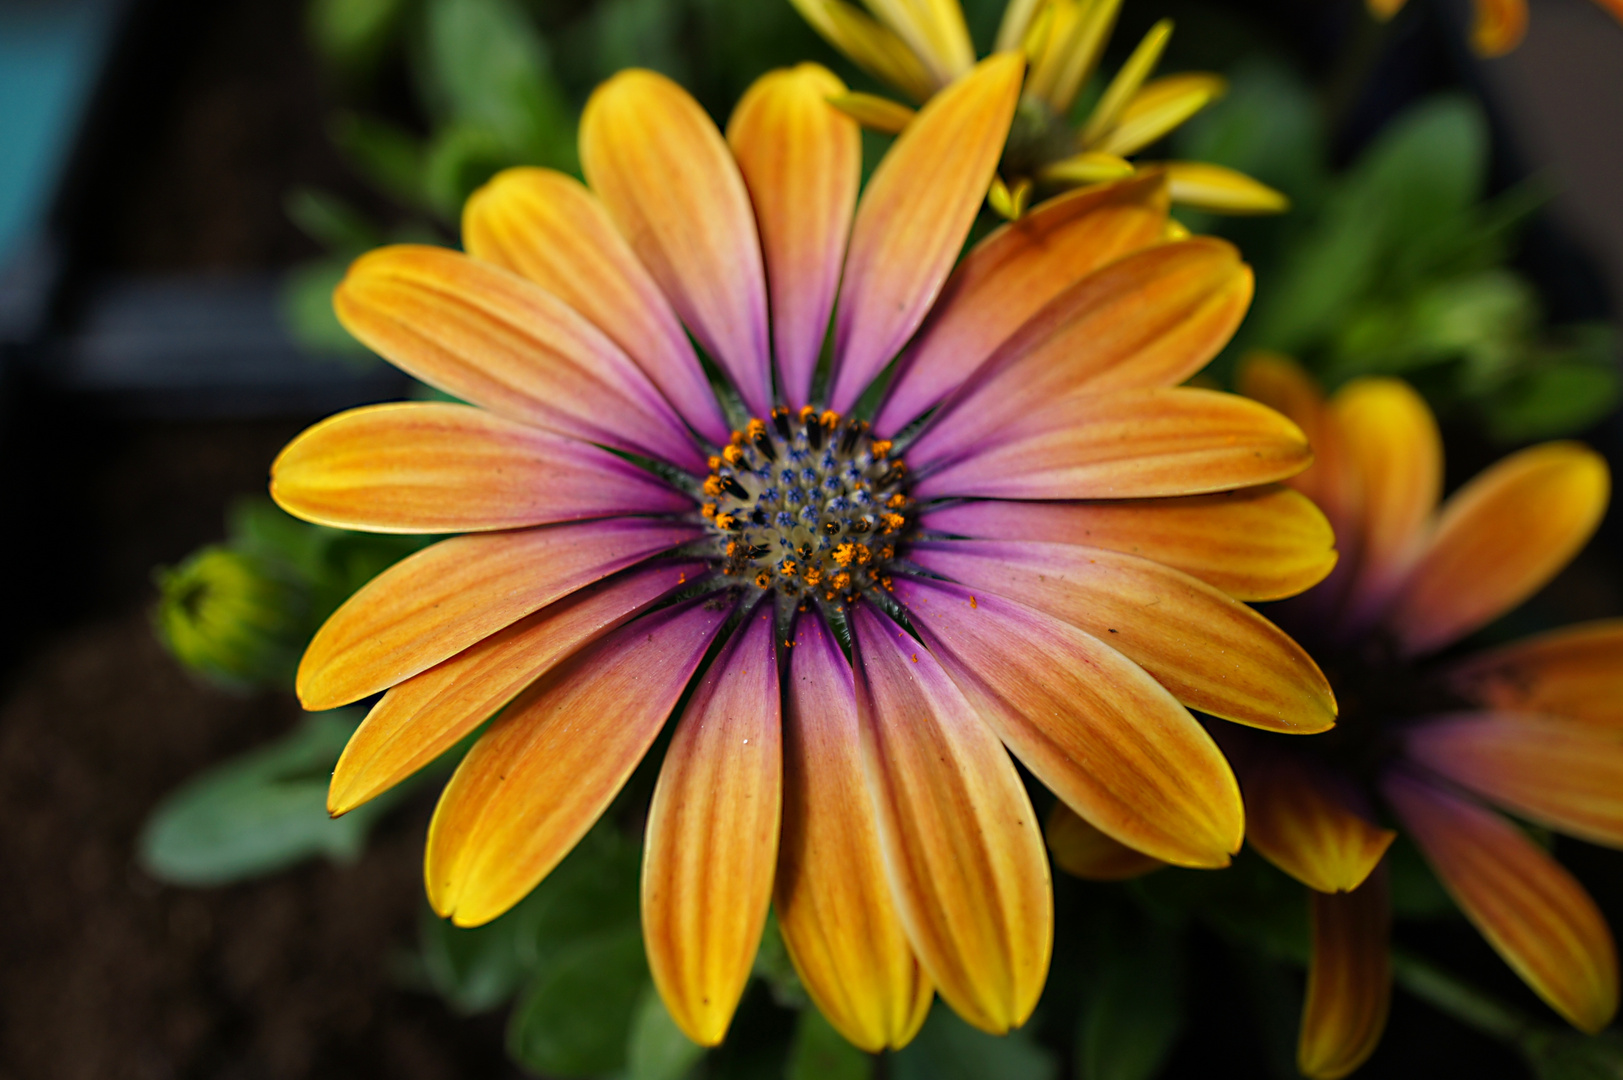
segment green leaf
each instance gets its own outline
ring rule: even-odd
[[[640,847],[607,822],[599,822],[521,905],[523,928],[519,941],[527,963],[539,970],[584,938],[639,930]]]
[[[516,163],[519,157],[497,133],[486,127],[461,123],[453,123],[439,129],[430,144],[424,161],[422,183],[426,203],[446,221],[456,221],[469,195],[498,172]]]
[[[1054,1055],[1037,1041],[1028,1029],[1017,1030],[1001,1037],[988,1034],[970,1026],[942,1004],[933,1009],[915,1040],[891,1057],[889,1075],[893,1080],[985,1080],[994,1076],[1000,1080],[1054,1080],[1058,1072],[1058,1063]]]
[[[1580,359],[1550,357],[1518,375],[1481,403],[1491,437],[1503,442],[1522,442],[1573,434],[1587,428],[1609,414],[1623,397],[1623,383],[1613,363],[1593,363]]]
[[[497,167],[516,164],[542,164],[574,169],[574,113],[551,74],[546,46],[522,9],[510,0],[430,0],[427,10],[425,91],[443,119],[450,124],[479,131],[502,152]]]
[[[351,112],[339,112],[329,123],[329,137],[351,166],[373,185],[401,204],[409,206],[419,205],[423,198],[423,182],[424,150],[419,139],[408,131],[387,121]]]
[[[1386,858],[1389,874],[1392,909],[1397,917],[1407,919],[1432,919],[1457,914],[1457,908],[1413,842],[1402,832],[1388,850]]]
[[[340,357],[368,369],[382,362],[340,324],[333,307],[333,293],[347,272],[349,258],[315,260],[286,271],[280,286],[279,305],[283,323],[289,336],[299,348],[314,355]]]
[[[769,910],[768,917],[753,964],[753,974],[766,982],[775,1001],[784,1008],[797,1009],[808,1008],[810,1000],[799,978],[782,937],[775,910]]]
[[[361,716],[357,709],[314,714],[283,739],[202,772],[170,794],[147,819],[138,842],[139,859],[150,874],[169,883],[194,886],[221,885],[270,874],[319,854],[340,862],[356,858],[371,827],[392,802],[386,795],[337,820],[328,817],[325,804],[327,784],[334,764]]]
[[[829,1023],[815,1007],[808,1006],[800,1012],[791,1049],[785,1080],[867,1080],[874,1074],[875,1058],[852,1045]]]
[[[1413,243],[1455,223],[1481,200],[1487,177],[1488,129],[1481,107],[1463,95],[1448,94],[1431,98],[1406,111],[1388,126],[1359,159],[1344,180],[1339,211],[1344,217],[1363,220],[1367,228],[1379,228],[1388,242]]]
[[[1532,1033],[1523,1040],[1523,1050],[1538,1080],[1623,1080],[1623,1036],[1613,1030],[1597,1036],[1586,1036],[1573,1031],[1550,1028]]]
[[[627,1064],[629,1035],[648,976],[640,931],[636,926],[580,940],[552,956],[541,968],[510,1017],[507,1036],[508,1053],[519,1063],[538,1072],[559,1077],[590,1077],[620,1069]]]
[[[290,219],[307,235],[335,253],[352,257],[383,243],[383,235],[366,217],[337,195],[318,188],[297,186],[284,197],[284,209]]]
[[[1077,1074],[1080,1080],[1150,1080],[1161,1071],[1183,1028],[1183,959],[1180,939],[1172,929],[1143,920],[1099,918],[1093,928],[1092,968],[1077,1036]]]
[[[671,1017],[651,983],[645,987],[633,1021],[629,1038],[627,1080],[683,1080],[705,1054],[705,1049],[687,1038]]]
[[[307,33],[316,50],[325,61],[352,78],[362,77],[374,68],[398,27],[407,5],[405,0],[310,0],[307,10]]]
[[[533,949],[523,940],[529,932],[524,909],[528,900],[494,921],[478,928],[458,928],[425,907],[419,929],[419,959],[421,970],[434,990],[456,1011],[464,1015],[481,1013],[497,1007],[509,1000],[530,973]]]

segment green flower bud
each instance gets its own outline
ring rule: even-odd
[[[159,639],[180,662],[214,682],[236,689],[267,683],[290,683],[300,653],[310,634],[309,601],[305,589],[295,579],[265,560],[220,545],[200,548],[175,568],[159,568],[154,575],[161,594],[154,616]]]

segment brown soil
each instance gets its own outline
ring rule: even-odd
[[[499,1017],[465,1020],[450,1015],[438,999],[396,985],[393,958],[413,944],[421,899],[420,857],[429,804],[422,800],[397,812],[353,866],[315,864],[266,881],[210,891],[172,888],[154,882],[134,862],[135,835],[155,802],[198,769],[283,733],[300,715],[291,696],[235,697],[197,683],[164,654],[148,630],[149,570],[221,535],[225,508],[236,497],[263,491],[266,462],[300,423],[146,425],[132,430],[42,408],[60,442],[33,442],[36,460],[58,464],[33,489],[72,505],[77,541],[66,558],[54,543],[33,550],[33,576],[48,583],[77,579],[86,602],[67,613],[33,610],[30,594],[9,605],[16,620],[36,626],[53,614],[65,628],[23,645],[0,703],[0,857],[9,885],[0,895],[0,1078],[327,1077],[425,1078],[506,1075]],[[55,510],[36,502],[23,516],[49,521]]]

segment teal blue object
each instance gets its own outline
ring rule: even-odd
[[[112,0],[0,0],[0,267],[15,257],[28,237],[41,230],[110,38],[117,3]]]

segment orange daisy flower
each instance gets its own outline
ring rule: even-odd
[[[1249,303],[1251,274],[1227,243],[1168,241],[1165,183],[1154,176],[1060,198],[985,240],[953,271],[1014,114],[1024,62],[1000,54],[932,98],[860,191],[859,127],[826,101],[844,87],[815,65],[768,73],[743,97],[723,135],[679,86],[649,71],[624,72],[596,90],[581,120],[581,158],[590,187],[544,169],[509,170],[473,196],[464,215],[466,254],[425,247],[389,247],[358,259],[335,295],[338,315],[359,339],[411,374],[471,404],[399,403],[352,410],[310,428],[273,466],[273,496],[294,515],[352,529],[459,534],[398,563],[348,600],[308,646],[296,685],[307,708],[330,708],[383,692],[336,766],[328,806],[339,814],[388,789],[497,714],[445,787],[429,832],[424,876],[434,910],[464,926],[498,917],[540,882],[606,809],[680,704],[647,821],[641,909],[652,976],[677,1023],[700,1044],[722,1040],[745,985],[771,901],[806,990],[835,1026],[865,1050],[904,1044],[938,992],[969,1022],[998,1033],[1026,1020],[1044,983],[1053,933],[1049,870],[1030,802],[1008,751],[1102,828],[1178,864],[1222,866],[1242,839],[1239,787],[1215,744],[1180,702],[1270,729],[1320,731],[1334,722],[1328,686],[1303,651],[1236,600],[1288,596],[1321,579],[1334,561],[1328,522],[1302,495],[1269,485],[1308,464],[1305,435],[1277,412],[1240,397],[1177,386],[1224,346]]]
[[[1384,1027],[1390,991],[1389,906],[1383,858],[1396,833],[1375,823],[1372,797],[1380,795],[1468,919],[1533,990],[1576,1027],[1593,1034],[1612,1020],[1619,1000],[1614,940],[1599,910],[1578,882],[1518,827],[1487,804],[1556,831],[1614,847],[1623,841],[1623,620],[1577,626],[1463,659],[1431,657],[1530,597],[1580,550],[1600,521],[1610,492],[1607,466],[1595,452],[1569,441],[1538,445],[1501,460],[1439,505],[1442,446],[1433,416],[1419,395],[1395,378],[1357,379],[1327,402],[1303,370],[1280,358],[1253,358],[1242,371],[1242,389],[1293,417],[1311,434],[1316,464],[1291,482],[1325,508],[1343,544],[1343,559],[1326,582],[1282,607],[1280,621],[1309,643],[1351,705],[1335,733],[1308,745],[1223,733],[1246,799],[1248,841],[1258,853],[1312,890],[1313,954],[1299,1045],[1299,1067],[1308,1077],[1332,1079],[1353,1072],[1374,1051]],[[1064,821],[1056,860],[1087,872],[1090,857],[1111,877],[1130,876],[1156,865],[1139,853],[1122,853],[1076,822]]]

